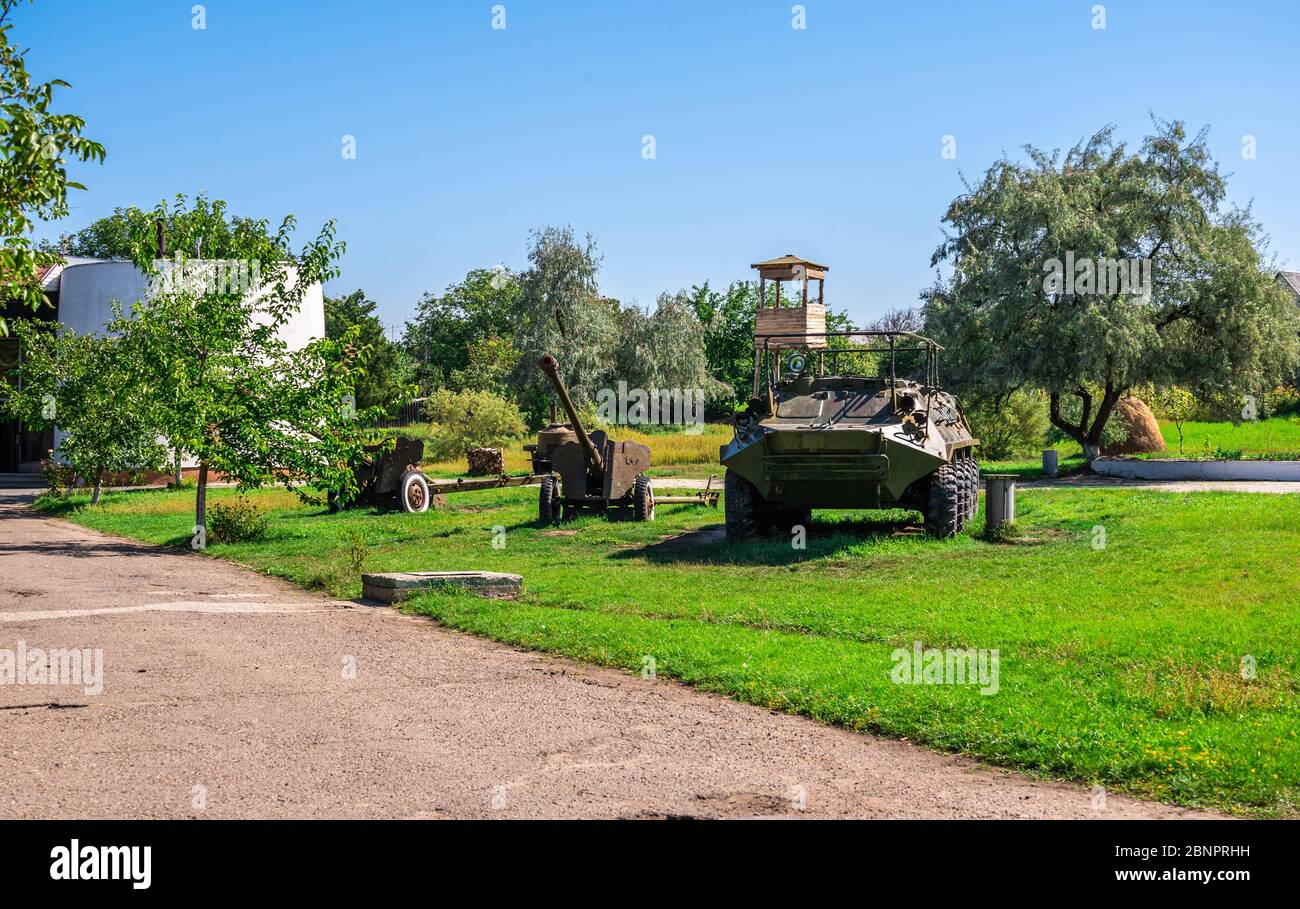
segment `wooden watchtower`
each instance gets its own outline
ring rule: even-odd
[[[760,282],[760,305],[756,315],[755,336],[782,335],[767,342],[768,349],[797,348],[826,348],[826,337],[810,337],[826,332],[824,293],[824,281],[828,267],[791,254],[757,263],[750,266],[758,271]],[[801,286],[801,292],[788,301],[782,300],[782,282],[794,282],[796,287]],[[813,279],[818,282],[816,301],[809,301],[809,284]],[[770,301],[767,286],[768,281],[774,282],[774,293]],[[761,346],[763,342],[756,340],[756,345]]]

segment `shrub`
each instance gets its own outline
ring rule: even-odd
[[[50,495],[59,498],[67,498],[76,482],[75,470],[69,465],[59,463],[54,456],[54,452],[50,451],[45,459],[40,462],[42,478],[48,487]]]
[[[974,436],[980,440],[981,457],[988,460],[1004,460],[1038,454],[1042,449],[1049,427],[1046,396],[1040,392],[1017,391],[998,402],[972,401],[965,408]]]
[[[250,502],[241,496],[230,504],[213,504],[207,511],[207,528],[210,539],[215,542],[229,543],[253,541],[262,538],[268,529],[267,518]]]
[[[1300,416],[1300,390],[1293,386],[1280,386],[1265,394],[1262,403],[1260,417],[1286,416]]]
[[[500,447],[523,434],[525,430],[523,418],[517,406],[504,398],[489,391],[455,391],[440,389],[431,394],[426,405],[426,417],[431,421],[431,430],[425,452],[426,457],[435,460],[448,460],[464,456],[470,447]]]

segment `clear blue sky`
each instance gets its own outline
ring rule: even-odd
[[[87,117],[87,134],[108,146],[107,162],[74,170],[90,191],[74,195],[72,217],[41,234],[74,230],[124,204],[150,205],[163,196],[205,190],[245,214],[275,218],[292,211],[308,229],[334,217],[349,247],[334,292],[364,287],[389,323],[405,320],[423,291],[441,289],[475,267],[524,265],[528,228],[564,222],[595,236],[604,255],[601,288],[622,300],[651,304],[660,291],[748,277],[750,262],[792,251],[828,264],[827,298],[859,321],[912,302],[933,277],[929,264],[946,204],[1003,152],[1023,146],[1066,147],[1108,122],[1136,141],[1149,126],[1148,112],[1211,128],[1211,146],[1229,173],[1232,200],[1253,203],[1281,260],[1300,264],[1300,73],[1295,40],[1296,2],[1107,1],[1105,30],[1092,29],[1094,0],[895,2],[806,0],[806,30],[794,30],[789,0],[505,0],[507,29],[492,30],[492,0],[304,2],[209,0],[204,31],[192,29],[192,0],[40,0],[15,12],[15,40],[30,47],[29,66],[38,77],[67,79],[59,107]],[[1241,159],[1244,134],[1256,136],[1257,159]],[[356,136],[356,160],[340,156],[342,136]],[[656,136],[656,159],[642,159],[642,136]],[[945,134],[956,137],[956,161],[940,156]]]

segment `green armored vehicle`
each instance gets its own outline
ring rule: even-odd
[[[830,332],[801,329],[795,334],[756,334],[753,396],[745,410],[736,416],[733,440],[720,449],[720,462],[726,467],[725,504],[727,538],[734,541],[808,522],[812,509],[909,509],[921,512],[927,532],[936,537],[954,537],[977,511],[979,474],[972,433],[958,401],[938,387],[937,343],[909,332]]]

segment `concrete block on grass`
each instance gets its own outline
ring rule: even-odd
[[[460,589],[488,598],[515,598],[521,593],[523,579],[521,575],[484,571],[441,571],[437,572],[409,572],[362,574],[363,598],[389,603],[396,603],[421,590],[432,589]]]

